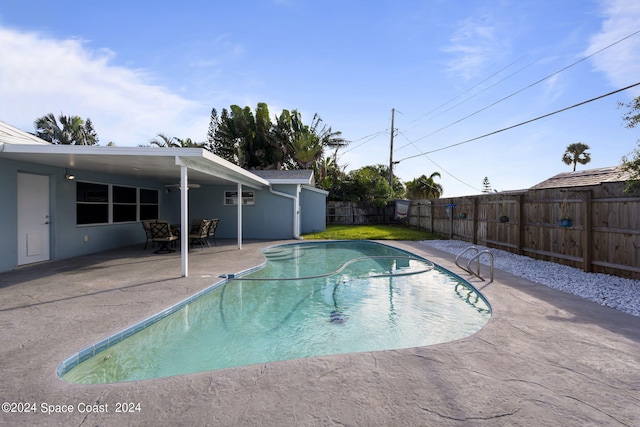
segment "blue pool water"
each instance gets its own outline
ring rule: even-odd
[[[450,341],[471,335],[484,326],[490,317],[490,306],[483,296],[464,280],[420,257],[382,244],[358,241],[354,242],[301,243],[277,246],[265,250],[266,264],[248,274],[226,279],[196,296],[156,316],[78,352],[60,365],[58,372],[65,380],[76,383],[109,383],[163,377],[282,360],[324,355],[415,347]]]

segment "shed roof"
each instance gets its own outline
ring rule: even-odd
[[[626,171],[622,170],[620,166],[614,166],[601,168],[570,172],[561,173],[531,187],[532,189],[562,188],[592,186],[603,183],[612,182],[623,182],[630,178],[630,174]]]
[[[272,184],[300,184],[304,185],[315,186],[315,178],[312,170],[251,170],[252,173],[268,181]]]

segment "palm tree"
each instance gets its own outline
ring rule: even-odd
[[[179,145],[179,147],[186,148],[202,148],[206,147],[204,142],[200,143],[195,142],[190,138],[182,139],[177,137],[173,139],[175,139]]]
[[[156,146],[162,148],[172,148],[181,147],[180,143],[176,139],[172,137],[168,137],[168,136],[162,133],[158,133],[156,138],[150,141],[151,146]]]
[[[309,132],[301,132],[294,136],[294,138],[291,142],[292,156],[298,165],[303,169],[309,169],[309,167],[322,157],[324,148],[317,136]]]
[[[328,148],[333,149],[337,152],[338,149],[348,146],[348,141],[341,137],[342,133],[338,131],[333,132],[331,127],[324,124],[317,112],[312,119],[312,123],[310,127],[310,131],[317,136],[322,146]]]
[[[585,152],[591,148],[587,145],[579,142],[568,145],[562,159],[565,164],[569,165],[573,164],[573,171],[575,171],[577,163],[579,163],[583,165],[589,163],[591,160],[590,153]]]
[[[435,182],[434,178],[436,177],[440,178],[441,174],[438,172],[434,172],[428,178],[425,174],[407,183],[407,191],[410,198],[426,199],[431,198],[438,198],[442,196],[443,192],[443,188],[441,184]]]
[[[99,141],[90,119],[84,120],[78,116],[66,116],[61,114],[58,118],[59,124],[52,112],[35,120],[34,124],[36,131],[36,136],[54,144],[75,145],[95,145]]]

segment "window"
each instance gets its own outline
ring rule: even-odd
[[[158,190],[140,189],[140,220],[157,219],[159,215],[158,200]]]
[[[77,182],[76,192],[77,208],[77,225],[85,224],[108,223],[109,219],[109,190],[108,185],[82,182]]]
[[[238,191],[224,191],[224,205],[226,206],[237,205],[237,201]],[[242,191],[242,205],[254,205],[255,203],[254,195],[254,191]]]
[[[122,222],[134,222],[137,218],[137,189],[133,187],[112,186],[113,202],[113,223]]]
[[[158,217],[158,191],[133,187],[83,182],[76,182],[76,216],[78,225],[119,223],[130,222],[146,219],[154,219]]]

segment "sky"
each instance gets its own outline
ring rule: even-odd
[[[348,171],[369,165],[394,163],[394,174],[405,182],[437,171],[446,197],[480,194],[485,176],[496,191],[525,189],[559,173],[573,170],[560,160],[568,144],[581,142],[590,146],[591,162],[577,170],[613,166],[637,147],[640,131],[624,127],[620,105],[640,95],[640,85],[537,120],[533,120],[640,82],[640,3],[636,0],[237,0],[232,2],[143,0],[95,2],[59,0],[3,0],[0,4],[0,120],[31,133],[35,119],[49,113],[91,118],[102,145],[132,146],[145,145],[159,134],[205,142],[212,108],[220,111],[233,105],[256,107],[259,102],[266,103],[273,118],[283,109],[298,110],[308,124],[315,114],[351,143],[338,152],[338,163]],[[391,160],[391,118],[393,122],[393,152]]]

